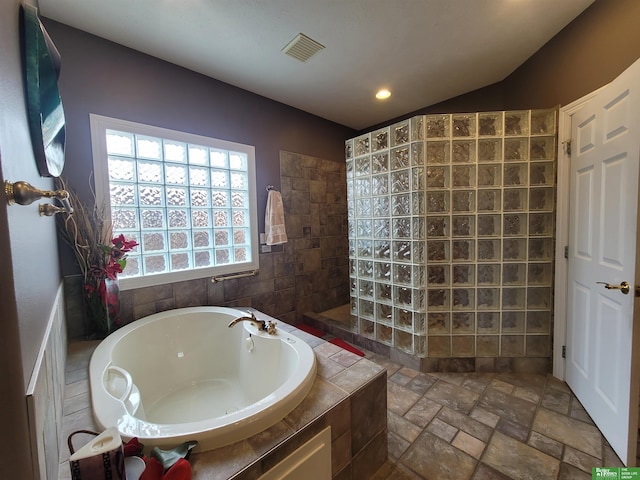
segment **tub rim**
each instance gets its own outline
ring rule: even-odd
[[[102,380],[106,371],[112,363],[111,350],[127,334],[142,328],[153,322],[177,315],[205,313],[217,313],[234,316],[245,316],[247,311],[230,307],[202,306],[175,309],[157,313],[141,318],[117,330],[100,342],[92,354],[89,364],[89,382],[93,415],[100,428],[116,426],[124,439],[136,437],[147,446],[173,446],[187,440],[199,440],[198,450],[210,449],[236,442],[262,431],[281,420],[302,402],[312,388],[317,372],[316,359],[312,347],[298,336],[282,329],[277,329],[275,336],[259,331],[247,321],[234,328],[244,328],[247,333],[274,341],[278,339],[283,342],[282,348],[293,348],[298,355],[299,367],[273,392],[259,401],[226,416],[180,424],[162,424],[145,421],[129,414],[124,402],[113,397],[105,388]],[[251,309],[259,319],[277,320],[255,309]]]

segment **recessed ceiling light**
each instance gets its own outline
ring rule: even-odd
[[[391,96],[391,92],[387,89],[380,89],[376,94],[376,98],[379,99],[386,99],[390,97]]]

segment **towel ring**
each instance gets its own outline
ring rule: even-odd
[[[267,185],[266,187],[266,191],[276,191],[276,188],[272,185]]]

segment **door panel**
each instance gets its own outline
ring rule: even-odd
[[[618,232],[624,222],[625,208],[625,193],[623,188],[624,182],[625,167],[628,162],[623,154],[603,161],[602,172],[603,192],[611,192],[602,196],[602,211],[606,213],[601,217],[600,242],[602,255],[601,260],[605,266],[619,270],[623,270],[624,250],[630,247],[624,243],[632,239],[635,246],[635,238],[627,239],[622,235],[616,235],[612,232]]]
[[[614,138],[627,132],[628,130],[626,123],[626,119],[629,118],[629,106],[630,102],[629,97],[629,90],[627,89],[612,101],[604,107],[604,123],[605,141],[612,141]]]
[[[575,227],[577,231],[586,232],[575,240],[575,254],[586,260],[591,260],[593,253],[592,227],[593,215],[593,168],[590,166],[577,172],[574,191],[575,193],[575,199],[573,203],[575,206],[574,211]]]
[[[577,155],[583,155],[595,148],[595,115],[592,114],[586,118],[577,126],[577,130],[573,137],[577,139],[576,144],[578,147]]]
[[[624,312],[622,306],[600,295],[598,299],[597,330],[597,338],[595,358],[610,357],[610,361],[596,363],[594,383],[595,389],[598,394],[611,411],[618,412],[621,401],[619,383],[619,376],[611,373],[619,371],[623,368],[621,364],[621,357],[617,355],[611,355],[620,344],[624,321]]]
[[[574,299],[573,310],[575,317],[582,319],[583,328],[572,329],[572,336],[569,342],[571,356],[568,358],[573,362],[574,374],[581,375],[585,380],[589,376],[588,352],[588,348],[572,348],[577,345],[584,346],[590,345],[591,320],[590,311],[588,307],[591,303],[590,299],[592,291],[576,282],[574,286]]]

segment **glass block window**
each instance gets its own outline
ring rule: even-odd
[[[91,121],[97,199],[109,204],[114,236],[123,233],[127,239],[135,239],[140,245],[129,255],[126,269],[120,277],[121,287],[125,289],[257,269],[257,224],[255,198],[255,174],[254,147],[93,115]]]

